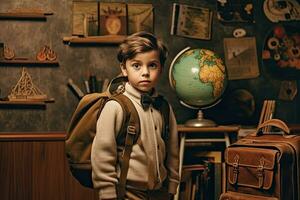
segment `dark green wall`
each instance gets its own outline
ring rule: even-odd
[[[44,66],[28,67],[28,70],[32,76],[34,83],[45,93],[50,97],[55,98],[55,103],[48,103],[45,109],[25,108],[0,108],[0,131],[48,131],[65,130],[78,101],[67,86],[67,79],[72,78],[83,89],[83,80],[87,78],[87,72],[92,71],[100,78],[111,78],[119,73],[118,63],[116,59],[117,47],[112,45],[84,46],[69,46],[62,43],[63,36],[70,36],[72,32],[72,0],[50,0],[46,1],[38,0],[19,1],[1,0],[0,13],[18,7],[41,7],[48,11],[53,11],[54,15],[48,17],[46,21],[0,20],[0,41],[12,47],[18,57],[34,57],[37,51],[45,44],[51,45],[52,49],[58,54],[59,66],[55,67]],[[179,104],[175,94],[170,88],[168,80],[168,69],[172,59],[179,51],[187,46],[205,48],[215,51],[223,57],[223,37],[232,37],[232,32],[235,28],[242,27],[247,30],[247,36],[256,36],[258,57],[261,75],[257,78],[244,80],[230,81],[225,93],[224,99],[235,89],[242,88],[246,89],[254,95],[256,106],[256,110],[253,116],[243,120],[233,117],[232,113],[228,113],[226,109],[226,101],[204,112],[220,124],[227,123],[238,123],[253,124],[257,123],[260,110],[264,99],[272,99],[277,100],[276,117],[283,119],[290,123],[300,123],[300,98],[298,94],[293,101],[278,101],[278,94],[281,81],[273,78],[266,73],[261,63],[261,53],[265,35],[270,29],[272,25],[264,15],[261,0],[255,0],[255,24],[238,24],[224,25],[219,22],[214,11],[212,34],[212,40],[204,41],[173,36],[169,35],[171,22],[172,2],[178,2],[198,6],[204,6],[216,11],[216,1],[212,0],[192,1],[175,1],[157,0],[155,1],[125,1],[135,3],[152,3],[154,7],[155,21],[155,34],[164,40],[170,51],[163,76],[159,86],[159,91],[167,97],[174,108],[178,122],[181,123],[196,115],[196,111],[184,107]],[[22,66],[0,66],[0,78],[1,98],[10,92],[11,87],[15,85],[20,75]],[[299,29],[299,24],[294,23]]]

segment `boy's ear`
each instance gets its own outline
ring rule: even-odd
[[[127,71],[126,67],[124,63],[121,63],[120,66],[120,68],[122,72],[123,76],[127,76]]]

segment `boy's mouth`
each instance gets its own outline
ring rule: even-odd
[[[140,81],[139,83],[144,84],[150,83],[152,81],[146,80],[142,80],[144,81]]]

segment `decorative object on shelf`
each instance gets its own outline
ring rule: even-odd
[[[217,0],[217,15],[218,19],[222,22],[241,22],[254,23],[253,7],[253,0]]]
[[[126,3],[102,3],[101,1],[100,6],[100,35],[127,35],[127,14]]]
[[[262,56],[263,60],[263,65],[269,73],[281,79],[295,79],[299,78],[300,74],[300,35],[299,28],[291,26],[285,25],[275,25],[267,35],[265,40],[264,45]]]
[[[153,32],[153,5],[149,4],[119,3],[91,2],[73,1],[73,31],[72,36],[63,38],[63,42],[69,45],[74,44],[120,44],[125,38],[128,32],[130,34],[139,31],[144,31]]]
[[[88,36],[95,36],[99,35],[99,21],[98,17],[99,9],[99,4],[98,2],[94,2],[88,1],[89,2],[79,1],[73,1],[73,31],[72,35],[83,36],[87,37]]]
[[[279,93],[278,97],[280,100],[291,101],[294,99],[297,94],[297,81],[295,80],[288,81],[286,80],[287,81],[282,81],[281,84]]]
[[[0,13],[0,19],[30,19],[45,20],[47,15],[53,15],[53,12],[46,12],[39,8],[14,8],[16,9],[12,9],[7,12],[3,13]]]
[[[44,61],[48,60],[51,61],[55,61],[57,59],[57,55],[56,54],[49,46],[45,45],[37,54],[36,59],[39,61]]]
[[[17,65],[24,65],[28,66],[39,65],[45,65],[50,66],[48,65],[58,66],[57,56],[55,52],[48,46],[46,45],[42,48],[40,52],[38,52],[35,59],[31,59],[27,57],[16,57],[14,52],[11,48],[6,45],[4,45],[4,51],[3,49],[4,59],[1,59],[0,57],[0,66]]]
[[[152,4],[137,4],[129,3],[128,5],[127,3],[128,17],[128,34],[132,34],[136,32],[142,31],[153,32],[153,9],[154,9]]]
[[[219,103],[227,85],[227,76],[225,67],[220,57],[212,51],[205,49],[192,49],[188,47],[177,54],[173,60],[169,72],[169,81],[171,86],[175,91],[179,99],[181,104],[189,108],[198,109],[198,118],[190,120],[185,123],[186,126],[197,127],[203,127],[216,126],[216,123],[203,117],[202,109],[209,108]]]
[[[17,83],[13,88],[11,92],[8,96],[9,101],[47,101],[48,99],[46,94],[42,93],[40,89],[36,86],[34,84],[30,75],[27,71],[25,67],[24,69],[23,67],[21,76]]]
[[[247,33],[245,29],[241,28],[238,28],[233,31],[233,36],[236,38],[238,38],[246,36],[246,32]]]
[[[171,35],[176,35],[191,38],[197,39],[210,40],[211,38],[212,15],[213,13],[210,9],[202,7],[198,7],[189,5],[174,3],[173,6],[172,20],[171,31]]]
[[[7,60],[12,60],[15,56],[15,54],[13,50],[6,45],[4,45],[4,58]]]
[[[243,37],[239,38],[224,38],[224,42],[225,60],[226,65],[228,74],[228,80],[246,79],[255,78],[259,76],[259,72],[258,61],[257,56],[256,41],[255,37]]]
[[[263,7],[264,13],[269,20],[274,23],[288,21],[296,21],[300,20],[300,6],[299,1],[295,0],[265,0],[263,4]]]

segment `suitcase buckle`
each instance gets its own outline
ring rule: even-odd
[[[258,167],[257,168],[257,175],[256,173],[258,180],[258,187],[261,188],[262,188],[263,184],[264,176],[264,167],[265,161],[263,157],[261,157],[259,161],[260,163]]]
[[[239,156],[237,155],[236,154],[234,158],[233,169],[233,183],[236,184],[237,182],[239,170]]]

